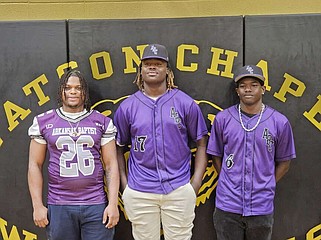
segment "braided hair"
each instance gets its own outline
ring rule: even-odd
[[[167,63],[168,74],[166,76],[167,89],[169,90],[177,87],[174,83],[174,74],[171,68],[170,67],[169,63]],[[141,74],[142,63],[140,63],[136,77],[134,81],[132,82],[134,83],[138,86],[139,90],[143,90],[144,88],[144,81]]]
[[[80,83],[82,91],[81,94],[84,98],[84,108],[88,111],[90,110],[91,106],[90,100],[89,97],[89,87],[86,80],[83,75],[80,71],[71,69],[72,70],[69,70],[63,75],[59,81],[59,84],[57,96],[58,107],[61,107],[63,104],[63,94],[65,94],[65,89],[68,81],[71,76],[75,76],[79,78]]]

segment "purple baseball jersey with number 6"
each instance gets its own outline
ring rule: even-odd
[[[200,109],[193,99],[178,89],[168,90],[164,95],[159,97],[156,101],[146,96],[140,91],[135,93],[121,103],[114,116],[114,122],[117,127],[117,142],[120,146],[131,145],[130,153],[128,161],[128,186],[133,189],[138,191],[161,194],[167,194],[190,181],[191,150],[188,144],[189,139],[196,142],[208,133],[204,118]]]
[[[41,137],[46,140],[48,149],[50,154],[49,158],[48,175],[48,204],[65,205],[85,205],[105,203],[107,201],[106,194],[104,190],[104,169],[100,157],[101,139],[104,135],[109,123],[111,119],[94,110],[88,112],[75,120],[68,118],[61,113],[58,108],[36,116],[39,126]]]
[[[274,209],[274,200],[276,183],[275,178],[275,162],[289,160],[296,157],[295,148],[292,130],[288,119],[283,115],[270,107],[266,106],[260,122],[255,130],[251,131],[246,131],[241,127],[237,105],[235,105],[217,114],[211,130],[208,146],[207,153],[222,158],[222,166],[216,192],[216,207],[222,210],[247,216],[256,215],[264,215],[271,214]],[[242,114],[244,126],[248,129],[252,128],[258,122],[259,114],[252,117]]]

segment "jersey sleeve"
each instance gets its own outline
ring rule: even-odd
[[[101,146],[102,146],[108,143],[113,140],[115,140],[116,132],[117,134],[117,129],[115,125],[114,125],[112,120],[110,120],[106,130],[102,137],[101,142]]]
[[[192,140],[196,142],[196,141],[201,139],[205,134],[206,136],[208,132],[206,124],[202,113],[198,105],[193,101],[188,112],[187,119],[187,128],[190,136]]]
[[[34,117],[32,125],[29,127],[28,131],[28,135],[29,135],[31,139],[33,139],[37,142],[41,144],[45,144],[47,143],[46,141],[41,134],[39,125],[36,117]]]
[[[213,156],[222,157],[223,155],[223,138],[221,118],[220,118],[219,114],[217,114],[212,125],[211,130],[210,136],[208,142],[207,153]]]
[[[117,145],[122,146],[124,146],[130,143],[129,121],[129,119],[127,118],[123,108],[122,109],[122,105],[120,105],[118,109],[116,111],[114,117],[114,122],[117,129],[116,141]]]
[[[281,126],[280,131],[280,136],[279,136],[276,148],[275,159],[277,161],[283,161],[290,160],[294,158],[296,158],[296,154],[294,140],[292,129],[291,125],[290,125],[289,121],[286,121],[284,125]]]

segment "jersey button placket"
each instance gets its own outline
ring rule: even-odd
[[[245,156],[244,169],[244,205],[245,207],[244,212],[247,216],[250,212],[251,199],[252,185],[252,174],[253,148],[254,135],[253,131],[249,132],[246,132]]]
[[[166,194],[168,191],[166,176],[166,169],[164,164],[163,153],[164,149],[163,151],[162,126],[162,120],[159,116],[159,111],[161,111],[157,104],[154,104],[154,114],[155,130],[155,134],[154,138],[156,149],[155,148],[156,158],[156,163],[157,169],[159,176],[159,180],[163,189]]]

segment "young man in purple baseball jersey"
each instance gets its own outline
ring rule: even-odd
[[[285,174],[289,170],[290,160],[296,157],[293,135],[289,120],[283,115],[262,102],[262,96],[265,92],[264,77],[261,68],[253,65],[248,65],[241,68],[235,77],[236,91],[240,99],[240,103],[218,113],[213,124],[209,141],[207,152],[214,157],[214,165],[219,174],[219,178],[216,193],[216,207],[213,218],[218,240],[270,240],[272,233],[274,205],[274,200],[276,184]]]
[[[46,227],[47,236],[49,240],[112,240],[114,235],[114,226],[118,223],[119,217],[118,206],[119,175],[115,140],[116,130],[111,119],[94,110],[90,110],[89,93],[88,86],[82,74],[75,70],[70,70],[61,78],[58,94],[60,108],[50,110],[35,117],[28,133],[31,137],[29,157],[28,183],[33,205],[33,217],[35,225],[41,227]],[[42,169],[45,161],[47,149],[49,154],[48,179],[48,207],[44,206],[42,199],[43,177]],[[108,190],[108,200],[104,188],[104,180],[105,176]]]
[[[191,240],[196,199],[207,164],[206,144],[208,131],[202,114],[199,107],[192,98],[176,88],[173,81],[174,76],[169,64],[168,52],[164,46],[157,44],[149,44],[144,50],[140,67],[135,82],[140,90],[121,103],[114,116],[115,125],[119,128],[117,135],[118,155],[122,189],[124,189],[123,196],[124,206],[129,219],[132,224],[132,232],[135,240],[159,240],[162,225],[165,240]],[[196,142],[197,150],[195,161],[195,170],[191,180],[191,152],[188,143],[189,140]],[[124,147],[131,144],[127,170],[124,156]]]

